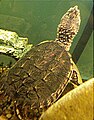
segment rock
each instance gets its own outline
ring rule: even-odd
[[[93,78],[89,80],[78,87],[69,92],[59,100],[55,103],[49,108],[48,109],[47,111],[43,113],[39,120],[92,120],[94,119],[93,116],[93,106],[94,108],[93,96],[94,80],[94,78]]]

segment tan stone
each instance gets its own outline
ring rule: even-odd
[[[93,111],[94,103],[93,99],[94,99],[93,93],[94,87],[94,78],[93,78],[89,80],[78,87],[69,92],[65,95],[59,100],[55,103],[44,113],[42,115],[40,118],[40,120],[92,120],[94,119],[93,116]]]

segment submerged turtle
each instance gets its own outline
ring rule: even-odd
[[[5,116],[6,116],[7,119],[12,120],[31,120],[38,119],[43,111],[44,111],[56,101],[57,101],[62,94],[67,85],[70,81],[78,85],[78,83],[79,85],[77,72],[74,70],[73,63],[71,56],[69,53],[69,50],[73,39],[77,33],[79,29],[80,23],[80,14],[79,10],[77,6],[70,8],[67,12],[62,18],[60,24],[58,25],[57,32],[57,36],[55,40],[48,41],[42,42],[41,43],[37,45],[32,47],[30,51],[26,53],[26,55],[16,62],[6,73],[1,76],[0,81],[0,115]]]

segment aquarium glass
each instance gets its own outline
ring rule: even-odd
[[[74,39],[74,41],[71,47],[70,53],[72,54],[73,53],[78,42],[82,35],[86,25],[90,16],[91,11],[93,6],[93,1],[91,0],[0,0],[0,29],[15,31],[19,36],[26,37],[29,39],[29,43],[31,43],[34,45],[46,40],[54,40],[56,37],[56,33],[57,27],[63,14],[71,7],[77,5],[78,5],[81,13],[81,24],[80,29],[77,35]],[[76,64],[77,64],[79,70],[81,74],[82,78],[86,80],[92,77],[93,77],[93,29],[92,32],[90,36],[89,37],[88,41],[83,50]],[[0,55],[0,64],[3,60],[4,64],[9,63],[10,59]],[[88,31],[91,29],[93,28],[89,28]],[[86,39],[85,37],[84,40]]]

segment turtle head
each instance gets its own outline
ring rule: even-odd
[[[79,29],[81,19],[80,18],[80,12],[78,8],[78,6],[73,6],[75,7],[72,7],[65,13],[61,19],[60,24],[58,26],[57,30],[57,34],[56,41],[61,42],[59,43],[63,43],[64,47],[65,47],[66,51],[69,51],[71,44],[73,40],[73,39],[77,33]]]

